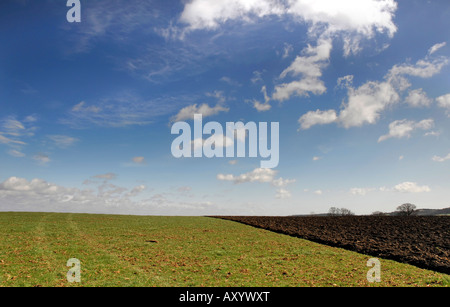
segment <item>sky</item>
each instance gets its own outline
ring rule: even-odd
[[[147,215],[290,215],[328,212],[330,207],[346,208],[357,214],[370,214],[376,211],[392,212],[403,203],[413,203],[419,208],[444,208],[450,205],[450,19],[450,5],[447,0],[173,0],[112,0],[80,1],[79,22],[69,22],[68,13],[72,9],[65,0],[2,0],[0,6],[0,211],[68,212]],[[184,122],[194,129],[194,114],[202,114],[203,124],[214,121],[226,128],[226,123],[278,123],[279,164],[272,168],[261,167],[262,156],[176,158],[170,149],[177,136],[171,129],[176,122]],[[200,134],[200,140],[206,141],[210,136]]]

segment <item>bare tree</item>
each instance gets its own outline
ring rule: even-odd
[[[405,203],[397,207],[397,211],[398,211],[400,215],[406,216],[410,216],[411,215],[415,212],[416,206],[413,204],[409,203]]]
[[[345,208],[341,208],[340,211],[340,215],[345,216],[350,216],[355,214],[350,210]]]
[[[331,207],[328,212],[328,215],[335,216],[347,216],[354,215],[354,213],[350,210],[345,208],[341,208]]]
[[[328,212],[328,215],[335,216],[341,215],[340,214],[340,209],[335,207],[331,207]]]

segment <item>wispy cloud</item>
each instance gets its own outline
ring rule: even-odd
[[[380,137],[377,142],[381,142],[391,138],[407,138],[411,137],[411,133],[415,130],[419,129],[424,130],[430,130],[434,125],[434,119],[428,119],[417,122],[404,119],[405,120],[399,120],[392,122],[389,126],[389,133]]]
[[[69,147],[73,145],[79,141],[79,139],[65,135],[49,135],[46,137],[51,140],[53,144],[60,148],[62,148],[64,149]]]
[[[48,164],[51,160],[49,156],[46,154],[41,153],[34,155],[33,158],[36,161],[41,165],[44,166]]]
[[[11,149],[7,152],[11,155],[15,157],[24,157],[25,155],[23,152],[24,147],[28,144],[28,140],[35,135],[36,130],[38,129],[34,124],[36,120],[37,120],[35,116],[28,116],[21,120],[19,120],[14,116],[10,116],[0,120],[0,144],[4,144]]]
[[[127,43],[131,33],[149,32],[158,16],[158,13],[153,2],[146,2],[135,0],[130,0],[125,2],[118,0],[108,1],[107,8],[105,8],[105,3],[99,1],[88,1],[84,3],[82,12],[83,20],[75,29],[64,23],[63,28],[70,32],[67,36],[71,39],[70,49],[65,50],[69,53],[82,53],[89,52],[95,47],[97,43],[107,40],[111,40],[121,44]]]
[[[161,97],[154,99],[145,100],[137,95],[128,92],[124,92],[112,97],[105,98],[92,102],[87,102],[83,101],[75,104],[70,108],[64,117],[60,118],[59,122],[73,128],[80,129],[89,128],[93,126],[110,127],[141,126],[150,124],[159,117],[172,113],[179,105],[183,100],[183,96],[178,99],[167,97]]]
[[[450,152],[447,156],[443,157],[437,156],[433,156],[432,160],[436,162],[444,162],[448,160],[450,160]]]
[[[261,168],[257,168],[252,171],[247,173],[241,174],[237,176],[230,174],[218,174],[216,179],[223,181],[230,181],[235,184],[252,183],[250,182],[263,183],[268,183],[277,188],[276,198],[289,198],[291,195],[289,191],[287,191],[285,187],[290,184],[295,182],[297,180],[291,179],[284,179],[280,177],[276,178],[278,171],[271,169]]]

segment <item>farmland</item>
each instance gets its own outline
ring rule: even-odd
[[[365,277],[369,269],[366,265],[369,256],[340,248],[328,246],[227,220],[207,217],[172,217],[37,213],[0,213],[0,229],[2,236],[0,243],[0,287],[18,286],[29,287],[39,286],[48,287],[97,287],[101,286],[122,287],[160,287],[199,286],[212,287],[219,286],[242,287],[357,286],[449,286],[449,275],[381,258],[381,283],[369,283]],[[67,279],[67,261],[72,258],[80,259],[81,267],[81,283],[69,283]]]
[[[235,221],[273,231],[329,245],[343,248],[374,256],[390,259],[450,274],[450,216],[382,216],[300,217],[267,217],[237,216],[235,217],[222,217],[222,218]]]

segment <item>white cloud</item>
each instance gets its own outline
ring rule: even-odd
[[[337,79],[337,87],[340,88],[350,88],[352,85],[354,77],[353,75],[347,75],[342,77],[341,77]]]
[[[396,76],[406,75],[424,78],[429,78],[437,74],[441,71],[443,67],[449,64],[449,59],[446,57],[439,57],[432,59],[428,57],[424,58],[416,62],[416,64],[406,64],[396,65],[392,68],[390,72],[390,76],[395,78]]]
[[[447,110],[447,114],[450,118],[450,94],[446,94],[446,95],[441,96],[437,98],[436,99],[437,103],[438,101],[438,106]]]
[[[193,0],[186,4],[179,20],[180,23],[186,25],[185,30],[178,31],[183,39],[186,33],[196,30],[213,30],[230,21],[249,23],[268,16],[291,17],[293,21],[307,24],[309,29],[308,33],[317,43],[315,47],[309,46],[302,51],[302,55],[297,57],[293,63],[281,73],[280,78],[283,79],[289,75],[300,77],[299,79],[276,85],[272,98],[279,101],[287,100],[294,95],[299,96],[307,96],[311,93],[317,95],[325,94],[326,88],[321,78],[323,69],[327,66],[334,36],[342,35],[344,39],[344,54],[348,56],[361,50],[361,41],[366,38],[370,39],[374,37],[375,33],[385,33],[391,38],[397,30],[393,20],[397,5],[394,0],[345,0],[341,1],[329,0],[291,0],[287,1],[269,0],[218,0],[214,1],[202,0]],[[283,58],[287,57],[293,48],[289,45],[285,45]]]
[[[381,113],[386,107],[399,101],[399,96],[391,84],[387,82],[376,82],[370,81],[356,89],[350,88],[348,95],[348,101],[344,106],[339,115],[338,121],[346,128],[363,126],[364,123],[373,124],[379,119]]]
[[[313,24],[313,29],[322,24],[327,24],[326,32],[343,32],[341,31],[355,32],[368,37],[372,37],[375,32],[386,32],[389,36],[393,36],[398,29],[393,22],[394,14],[397,8],[396,2],[392,0],[383,0],[379,1],[371,0],[345,0],[341,1],[329,0],[318,0],[314,1],[306,0],[290,0],[289,5],[288,12],[292,14],[300,17],[304,20]]]
[[[237,19],[246,22],[251,22],[253,17],[261,18],[270,15],[279,15],[283,13],[284,8],[276,2],[271,0],[217,0],[213,1],[205,0],[196,0],[188,2],[185,6],[180,18],[180,22],[188,25],[187,30],[189,31],[201,29],[213,30],[217,28],[222,24],[228,21]]]
[[[199,106],[197,104],[193,104],[182,109],[173,117],[172,116],[171,122],[175,122],[193,119],[195,114],[202,114],[204,118],[205,117],[212,116],[217,114],[221,112],[228,112],[229,108],[224,107],[219,104],[218,103],[215,107],[211,107],[207,104],[203,104]]]
[[[256,100],[253,100],[253,106],[258,112],[262,112],[269,111],[271,109],[271,105],[268,103],[262,103]]]
[[[450,160],[450,152],[448,155],[444,157],[436,156],[435,156],[431,159],[436,162],[444,162],[448,160]]]
[[[415,193],[430,192],[431,190],[428,185],[420,186],[414,182],[404,182],[397,185],[393,188],[394,191],[404,193]]]
[[[423,78],[428,78],[433,76],[440,72],[444,66],[450,63],[449,57],[441,57],[432,59],[427,55],[425,59],[419,60],[415,65],[407,64],[395,65],[385,76],[383,81],[368,81],[356,89],[351,86],[351,78],[347,78],[343,77],[338,80],[338,86],[345,86],[348,90],[347,99],[343,104],[337,118],[333,118],[337,112],[332,110],[309,112],[300,118],[304,123],[304,129],[307,129],[316,124],[326,124],[335,122],[346,128],[357,127],[367,124],[375,124],[378,120],[382,112],[387,108],[399,102],[401,93],[411,86],[408,80],[405,76],[413,76]],[[410,92],[406,100],[409,104],[417,106],[421,105],[425,106],[431,104],[431,100],[426,95],[423,90],[419,89]],[[450,108],[450,95],[437,98],[438,103],[440,107]]]
[[[269,111],[271,108],[270,102],[270,98],[267,94],[267,90],[265,85],[261,89],[261,93],[263,94],[265,103],[262,103],[254,99],[252,102],[253,103],[253,107],[259,112]]]
[[[321,190],[317,190],[313,192],[314,194],[318,195],[322,195],[323,193],[323,191]]]
[[[272,98],[279,101],[283,101],[289,99],[292,95],[303,96],[307,96],[311,93],[318,95],[322,94],[326,92],[326,88],[323,81],[319,79],[322,75],[322,69],[327,65],[332,47],[331,39],[323,39],[318,41],[318,43],[316,47],[309,46],[303,50],[304,56],[297,56],[293,63],[280,74],[280,78],[283,79],[290,75],[291,76],[296,77],[301,76],[300,80],[295,80],[291,82],[281,84],[276,86]]]
[[[268,183],[277,188],[276,198],[287,198],[291,194],[284,188],[288,185],[296,181],[292,179],[275,178],[277,171],[272,169],[264,168],[257,168],[252,171],[247,173],[241,174],[237,176],[230,174],[218,174],[216,179],[223,181],[230,181],[236,184],[241,184],[251,182],[264,183]]]
[[[337,120],[337,116],[336,111],[332,110],[324,111],[317,110],[315,111],[311,111],[305,114],[299,118],[298,122],[300,123],[301,129],[306,130],[315,125],[320,125],[329,124],[334,122]]]
[[[216,179],[228,181],[232,181],[236,184],[239,184],[247,182],[252,182],[269,183],[273,181],[277,171],[272,169],[264,168],[257,168],[250,172],[239,175],[240,176],[218,174]]]
[[[355,195],[364,196],[369,192],[375,190],[372,188],[354,188],[350,189],[350,194]]]
[[[278,199],[287,199],[291,198],[292,195],[291,194],[288,190],[281,188],[276,191],[276,196],[274,196]]]
[[[86,189],[70,188],[48,182],[42,179],[37,179],[28,180],[24,178],[10,177],[0,184],[0,198],[3,208],[8,210],[44,211],[99,213],[117,212],[138,213],[143,210],[148,203],[136,202],[132,198],[141,194],[146,188],[143,184],[130,189],[125,188],[103,182],[100,186],[97,187],[97,191],[90,189]]]
[[[430,48],[428,54],[431,55],[436,52],[440,49],[446,46],[446,42],[442,42],[444,43],[440,43],[436,44]]]
[[[411,106],[414,107],[428,107],[432,104],[432,99],[428,97],[426,93],[421,89],[417,89],[409,92],[409,95],[405,98],[405,102]]]
[[[405,119],[403,120],[399,120],[392,122],[389,126],[389,133],[380,137],[378,140],[378,142],[384,141],[390,138],[407,138],[411,137],[412,132],[417,129],[428,130],[432,128],[434,124],[434,120],[430,119],[423,120],[419,122],[410,121]]]
[[[288,15],[301,22],[308,22],[314,32],[322,25],[326,25],[326,33],[332,33],[346,31],[355,32],[371,38],[375,32],[385,32],[391,37],[397,30],[392,18],[398,6],[394,0],[343,0],[338,2],[334,0],[291,0],[282,2],[275,0],[218,0],[214,1],[202,0],[193,0],[185,5],[180,21],[188,25],[188,30],[205,29],[212,30],[231,20],[237,20],[247,23],[252,22],[257,18],[262,18],[270,15],[277,16]]]

